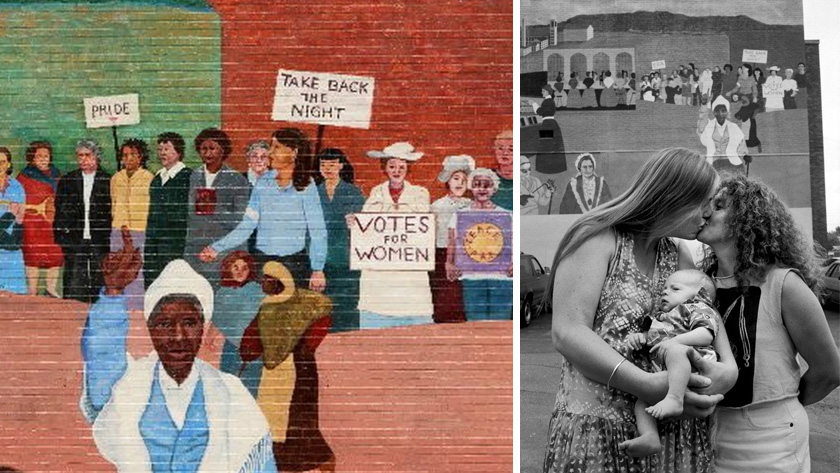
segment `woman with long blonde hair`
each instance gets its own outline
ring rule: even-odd
[[[553,262],[547,300],[553,302],[552,341],[564,358],[558,394],[549,427],[549,440],[544,467],[545,472],[586,471],[659,471],[704,472],[712,470],[713,457],[707,417],[722,395],[686,394],[685,410],[693,418],[660,422],[660,455],[635,458],[625,451],[637,432],[632,408],[637,397],[655,403],[664,397],[668,388],[666,372],[652,373],[649,355],[631,351],[626,337],[641,329],[645,317],[653,314],[668,275],[679,269],[695,267],[688,248],[674,238],[695,239],[709,218],[717,180],[716,173],[698,153],[677,147],[660,151],[643,165],[626,192],[579,218],[562,239]],[[702,376],[693,376],[692,387],[705,386],[708,393],[726,392],[733,384],[737,373],[726,335],[722,332],[713,343],[720,354],[720,362],[705,362],[696,357],[691,360]]]

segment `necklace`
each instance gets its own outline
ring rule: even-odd
[[[728,276],[719,277],[717,276],[712,276],[715,281],[718,282],[734,278],[735,277],[734,273]]]

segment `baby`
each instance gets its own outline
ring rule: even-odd
[[[621,443],[618,447],[635,457],[647,456],[657,452],[661,449],[656,420],[680,415],[683,411],[683,400],[692,368],[688,356],[689,350],[697,350],[704,359],[716,361],[717,355],[711,346],[719,326],[719,315],[713,307],[714,283],[710,277],[698,270],[681,270],[673,273],[666,281],[657,316],[652,318],[649,330],[645,333],[633,333],[628,338],[628,343],[636,351],[649,346],[654,367],[658,372],[667,369],[669,388],[666,398],[650,408],[642,399],[636,401],[635,412],[639,437]]]

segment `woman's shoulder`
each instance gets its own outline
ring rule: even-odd
[[[607,253],[612,256],[619,243],[633,238],[629,234],[624,233],[613,227],[607,227],[593,234],[581,243],[579,249],[588,253],[597,252],[597,254],[602,254]]]

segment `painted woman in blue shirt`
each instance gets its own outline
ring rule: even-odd
[[[297,128],[285,128],[276,131],[272,137],[269,153],[271,170],[259,177],[251,193],[250,199],[241,222],[230,233],[205,248],[200,255],[201,260],[206,262],[213,261],[220,253],[244,243],[255,229],[257,233],[256,242],[256,257],[260,265],[272,260],[279,261],[291,271],[297,284],[322,293],[326,285],[324,270],[327,254],[327,232],[317,188],[311,178],[312,166],[311,148],[309,138]],[[307,252],[307,236],[309,241]]]

